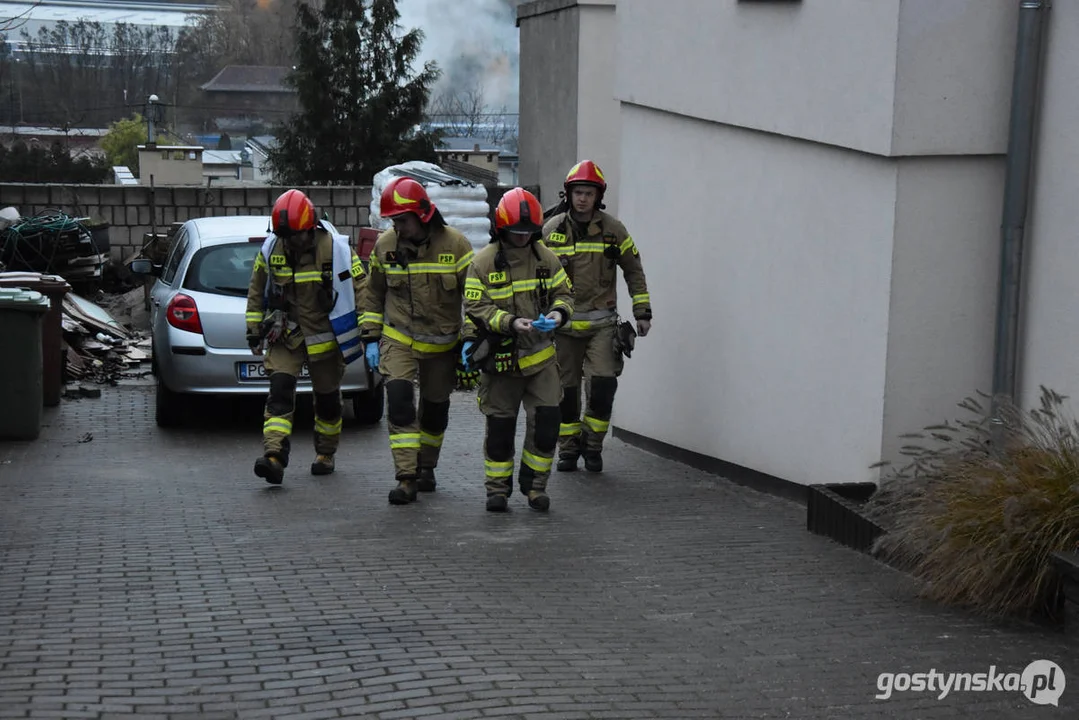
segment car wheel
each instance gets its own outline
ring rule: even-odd
[[[159,378],[156,387],[156,400],[155,417],[157,425],[164,428],[177,426],[183,423],[186,416],[186,399],[184,395],[171,391]]]
[[[363,425],[373,425],[379,423],[383,416],[385,403],[385,384],[380,382],[377,386],[352,397],[353,412],[356,422]]]

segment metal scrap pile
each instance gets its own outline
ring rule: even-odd
[[[47,210],[31,217],[13,217],[0,224],[0,270],[39,272],[63,276],[76,290],[84,292],[95,290],[100,286],[104,268],[109,258],[107,237],[89,226],[88,218],[74,218],[58,210]]]

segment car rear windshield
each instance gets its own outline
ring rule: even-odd
[[[184,280],[184,287],[191,290],[222,295],[246,296],[255,259],[259,251],[259,245],[246,242],[218,245],[199,250],[193,257]]]

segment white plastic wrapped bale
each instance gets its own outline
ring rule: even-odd
[[[404,176],[411,177],[421,183],[447,223],[464,234],[475,248],[485,246],[490,240],[489,208],[486,187],[449,174],[436,165],[421,161],[410,161],[386,168],[374,176],[372,187],[372,199],[370,207],[370,226],[382,230],[389,229],[393,223],[381,217],[380,210],[381,193],[387,183],[395,177]]]

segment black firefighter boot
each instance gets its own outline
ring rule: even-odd
[[[399,477],[397,487],[390,491],[388,498],[390,503],[394,505],[404,505],[412,502],[417,499],[417,484],[415,479],[411,477]]]
[[[578,468],[577,462],[580,454],[568,452],[559,453],[556,469],[560,472],[575,472]]]
[[[550,500],[543,489],[534,488],[535,471],[532,468],[522,464],[518,476],[518,482],[521,492],[527,499],[530,508],[538,511],[545,512],[549,509],[550,504]]]
[[[255,460],[254,470],[255,475],[264,479],[268,483],[275,485],[280,485],[283,481],[285,465],[277,455],[271,454],[267,454]]]
[[[435,492],[437,484],[435,477],[433,468],[420,468],[417,483],[417,490],[420,492]]]
[[[316,455],[315,459],[311,466],[311,475],[328,475],[333,473],[335,469],[335,460],[333,454],[320,453]]]
[[[603,462],[601,452],[597,450],[586,450],[583,454],[585,469],[590,472],[597,473],[603,471]]]
[[[548,512],[550,505],[550,499],[544,490],[533,489],[528,494],[528,504],[531,509],[541,512]]]

